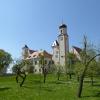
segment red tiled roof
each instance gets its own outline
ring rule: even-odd
[[[79,54],[82,50],[82,49],[78,47],[74,46],[73,47]]]
[[[32,53],[37,51],[33,50],[29,50],[29,53],[32,54]]]

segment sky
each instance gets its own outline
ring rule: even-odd
[[[41,49],[46,50],[49,52],[53,51],[52,50],[51,45],[54,40],[58,38],[57,37],[59,33],[59,27],[63,20],[63,23],[67,25],[68,28],[69,42],[70,49],[72,45],[80,47],[82,46],[82,41],[84,33],[88,38],[88,40],[94,44],[95,45],[100,46],[100,0],[0,0],[0,49],[3,49],[11,54],[13,58],[18,58],[21,56],[22,48],[25,44],[31,49],[35,50],[39,50]]]

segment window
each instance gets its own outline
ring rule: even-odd
[[[49,61],[49,64],[51,64],[51,61]]]
[[[54,64],[54,61],[52,61],[52,64]]]
[[[47,64],[47,60],[45,60],[45,64]]]
[[[37,69],[35,69],[35,72],[37,72]]]
[[[63,32],[61,29],[61,34]]]
[[[37,65],[37,61],[35,61],[35,65]]]
[[[42,60],[39,60],[39,64],[42,64]]]
[[[34,58],[36,55],[33,55]]]
[[[65,56],[60,56],[63,58]]]
[[[58,55],[55,55],[56,58],[58,58]]]
[[[56,55],[57,54],[60,52],[56,51]]]
[[[61,37],[60,40],[63,40],[63,37]]]
[[[41,72],[41,69],[39,69],[39,72]]]

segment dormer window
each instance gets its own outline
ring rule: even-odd
[[[31,58],[31,56],[28,57]]]
[[[33,55],[33,57],[36,57],[36,55]]]

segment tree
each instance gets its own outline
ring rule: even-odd
[[[46,78],[48,73],[48,66],[42,66],[42,71],[44,78],[44,84],[46,82]]]
[[[97,68],[96,75],[99,76],[100,76],[100,62],[98,63],[97,64]]]
[[[87,45],[88,47],[87,43],[87,39],[85,35],[84,38],[84,44],[83,42],[84,47],[82,52],[81,55],[81,62],[84,67],[82,71],[82,74],[80,75],[79,86],[78,92],[77,96],[80,97],[81,97],[81,95],[83,87],[83,82],[85,75],[90,63],[98,56],[100,56],[100,54],[96,54],[96,55],[92,57],[87,54]]]
[[[76,63],[75,61],[74,68],[75,66],[74,72],[77,78],[78,83],[79,82],[80,76],[84,68],[83,64],[79,61],[77,61]]]
[[[87,69],[86,74],[88,76],[91,78],[91,84],[92,86],[94,82],[93,79],[97,72],[97,64],[96,60],[93,60],[89,65]]]
[[[84,58],[84,55],[82,54],[84,54],[82,50],[80,54],[81,60],[77,62],[75,62],[75,73],[77,76],[78,82],[80,77],[80,76],[84,69],[84,60],[83,62]],[[86,76],[92,77],[91,78],[91,83],[93,83],[93,77],[96,72],[97,64],[96,65],[97,62],[95,58],[89,65],[86,72]],[[96,50],[95,52],[93,44],[91,45],[92,44],[87,44],[87,51],[86,49],[87,56],[86,61],[89,61],[89,59],[96,55]]]
[[[60,77],[62,73],[62,66],[60,65],[55,65],[56,68],[57,80],[60,80]]]
[[[69,52],[67,55],[68,58],[67,63],[67,75],[68,73],[70,80],[72,77],[73,72],[74,74],[74,65],[77,59],[75,55],[75,54]]]
[[[44,84],[46,82],[46,78],[48,73],[48,67],[49,66],[45,65],[44,54],[42,54],[40,55],[40,59],[39,63],[42,69],[42,73],[44,78],[43,79]]]
[[[100,56],[97,61],[97,66],[96,75],[99,76],[100,76]]]
[[[22,60],[17,60],[15,64],[12,69],[14,73],[15,71],[16,75],[16,80],[17,84],[19,81],[19,77],[23,78],[22,79],[22,82],[20,83],[20,87],[23,85],[26,78],[26,71],[28,71],[24,69],[24,66],[30,66],[32,64],[31,61],[27,60],[24,60],[20,59]]]
[[[12,59],[11,54],[1,49],[0,50],[0,70],[6,66],[8,66],[12,61]]]

